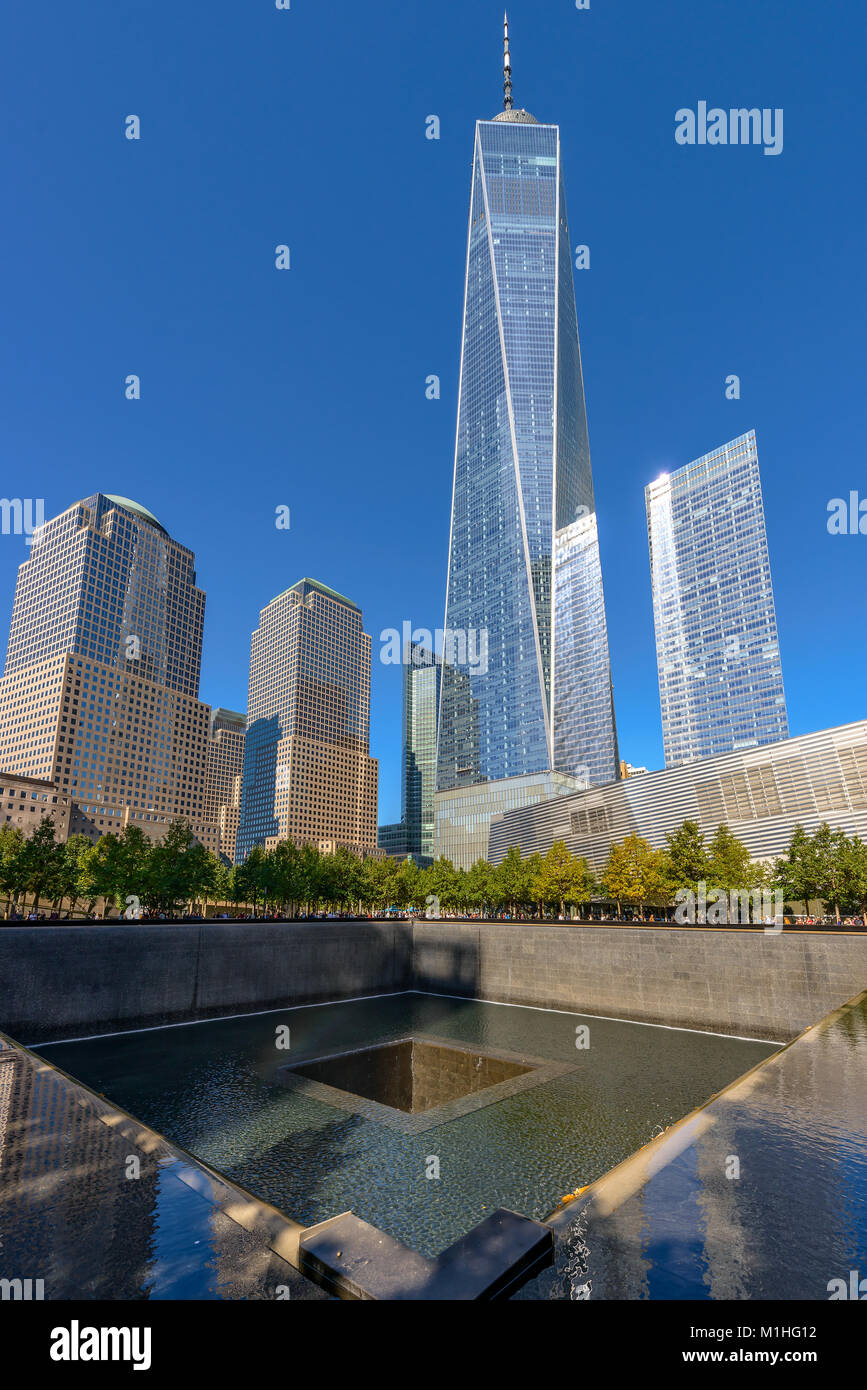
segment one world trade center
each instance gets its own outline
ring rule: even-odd
[[[512,104],[509,38],[505,25],[504,111],[476,124],[469,225],[445,624],[448,643],[443,666],[437,760],[436,851],[465,866],[486,855],[489,820],[509,809],[616,779],[619,769],[607,631],[558,125],[544,124]],[[481,633],[486,660],[473,662]]]

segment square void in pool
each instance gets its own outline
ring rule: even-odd
[[[466,1047],[426,1035],[415,1035],[395,1041],[308,1060],[280,1070],[280,1080],[286,1085],[322,1102],[414,1134],[507,1098],[575,1068],[565,1064],[486,1047]]]

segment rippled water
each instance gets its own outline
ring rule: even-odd
[[[658,1154],[638,1154],[631,1163],[631,1180],[617,1186],[609,1179],[572,1221],[567,1210],[557,1220],[556,1263],[517,1293],[518,1299],[612,1299],[817,1300],[863,1298],[867,1285],[867,1207],[867,993],[813,1027],[769,1065],[729,1089],[702,1112],[686,1146],[672,1144],[662,1164]]]
[[[772,1044],[517,1007],[410,994],[155,1030],[81,1042],[41,1046],[45,1057],[305,1225],[349,1209],[427,1255],[437,1254],[499,1206],[544,1219],[563,1195],[590,1182],[775,1050]],[[284,1088],[275,1077],[276,1069],[308,1058],[407,1036],[412,1031],[572,1064],[575,1071],[416,1135],[407,1135]],[[576,1027],[589,1027],[589,1048],[576,1049]],[[277,1048],[279,1029],[290,1028],[290,1051]],[[433,1156],[439,1161],[439,1179],[427,1178]]]

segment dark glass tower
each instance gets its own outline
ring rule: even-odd
[[[607,632],[558,128],[511,106],[511,63],[506,30],[505,109],[492,120],[477,122],[471,195],[446,610],[446,630],[488,634],[486,670],[451,659],[444,665],[437,767],[437,793],[456,792],[485,783],[559,773],[592,785],[613,781],[619,772]]]

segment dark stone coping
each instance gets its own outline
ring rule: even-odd
[[[517,1288],[552,1263],[554,1245],[552,1231],[543,1224],[500,1207],[435,1259],[427,1259],[348,1211],[307,1230],[300,1239],[300,1271],[340,1298],[361,1300],[430,1301],[491,1301],[509,1297]]]
[[[496,1083],[481,1090],[414,1114],[360,1096],[301,1075],[293,1068],[314,1062],[328,1061],[357,1052],[372,1051],[372,1046],[297,1060],[277,1072],[276,1077],[284,1085],[322,1103],[389,1127],[407,1135],[419,1134],[536,1087],[575,1070],[576,1065],[422,1033],[414,1033],[379,1045],[384,1046],[414,1041],[523,1065],[531,1069],[523,1075]]]

